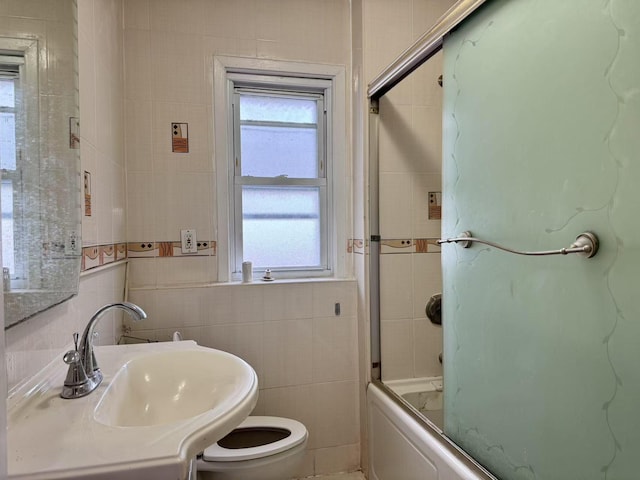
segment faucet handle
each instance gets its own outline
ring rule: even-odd
[[[74,332],[73,334],[73,338],[75,349],[75,351],[78,351],[78,348],[79,334],[78,332]]]
[[[80,361],[80,355],[79,353],[76,348],[76,350],[71,350],[65,353],[63,357],[63,360],[65,364],[70,365],[81,362]]]
[[[69,366],[63,388],[60,397],[67,399],[78,398],[86,395],[97,387],[96,383],[88,377],[82,364],[80,352],[77,349],[66,352],[63,357],[63,361]]]

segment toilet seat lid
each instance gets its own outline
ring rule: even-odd
[[[295,420],[281,417],[259,416],[248,416],[237,428],[261,428],[281,429],[289,431],[290,435],[283,439],[278,441],[255,447],[232,449],[225,448],[216,443],[205,449],[203,453],[203,460],[213,462],[228,462],[249,460],[277,454],[290,449],[306,441],[308,433],[305,426],[301,423]]]

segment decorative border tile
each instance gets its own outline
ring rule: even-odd
[[[120,243],[116,244],[116,261],[127,259],[127,244],[125,243]]]
[[[363,239],[347,239],[347,253],[362,254],[368,253],[368,240],[367,242]],[[366,243],[366,247],[365,246]]]
[[[438,238],[422,238],[414,240],[416,245],[416,253],[441,253],[441,246],[437,244]]]
[[[400,254],[415,253],[415,245],[413,239],[383,239],[381,241],[380,254]]]
[[[210,240],[201,240],[197,242],[198,253],[183,254],[181,250],[181,241],[155,241],[133,242],[127,243],[128,258],[148,258],[165,257],[163,258],[175,257],[216,256],[217,246],[216,241]]]
[[[88,247],[83,247],[82,252],[82,259],[81,270],[86,271],[100,266],[99,250],[99,246],[90,246]]]
[[[437,243],[438,238],[417,238],[415,239],[385,239],[381,240],[381,254],[401,254],[416,253],[420,254],[425,253],[441,253],[441,248]]]
[[[109,263],[113,263],[115,260],[115,245],[111,244],[112,245],[103,245],[99,246],[99,259],[101,266]]]
[[[150,241],[152,242],[127,242],[127,254],[129,258],[143,258],[148,257],[153,258],[157,256],[157,251],[156,242]]]
[[[116,244],[105,244],[101,245],[85,246],[82,248],[81,267],[81,271],[83,272],[106,265],[122,261],[127,259],[127,251],[125,243],[118,243]]]
[[[363,239],[353,239],[353,252],[356,254],[364,254],[365,252],[365,243]]]

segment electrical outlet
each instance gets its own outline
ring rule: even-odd
[[[81,248],[80,248],[78,232],[75,230],[70,230],[67,234],[65,245],[65,255],[81,255]]]
[[[186,229],[181,231],[181,249],[183,254],[193,253],[197,253],[196,232],[194,229]]]

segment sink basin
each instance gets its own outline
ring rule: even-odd
[[[163,352],[141,356],[133,359],[122,366],[116,374],[104,393],[95,411],[95,419],[104,425],[123,427],[133,427],[170,424],[200,415],[208,411],[225,406],[227,399],[232,398],[243,388],[242,369],[246,367],[233,356],[222,351],[207,349]]]
[[[11,390],[7,400],[7,453],[9,478],[37,480],[73,479],[94,480],[131,480],[143,478],[158,480],[173,480],[187,477],[189,460],[239,425],[251,412],[257,400],[257,378],[255,372],[246,362],[228,353],[200,346],[191,341],[96,347],[95,354],[105,378],[96,390],[84,397],[69,400],[60,398],[67,367],[59,357],[33,377]]]

